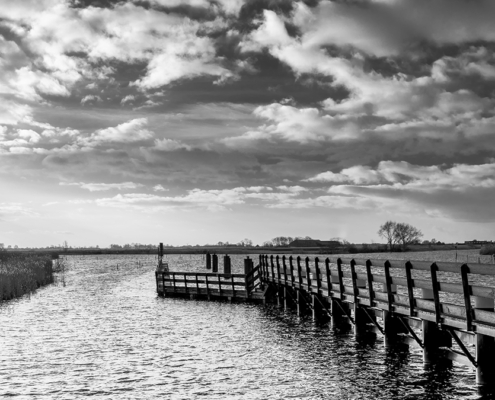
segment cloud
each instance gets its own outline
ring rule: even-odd
[[[161,192],[168,191],[168,189],[164,188],[162,185],[158,184],[153,187],[153,191],[157,192]]]
[[[30,217],[39,216],[32,208],[24,206],[22,203],[10,202],[4,202],[0,204],[0,219],[16,220],[21,217],[26,217],[24,216]]]
[[[237,187],[229,189],[211,189],[209,190],[197,189],[188,190],[186,195],[166,196],[160,196],[152,194],[128,194],[120,195],[110,198],[104,198],[96,200],[96,203],[101,206],[124,208],[131,208],[143,211],[154,212],[169,209],[179,209],[183,210],[194,209],[205,209],[209,211],[219,211],[232,209],[230,207],[251,204],[260,204],[267,207],[275,207],[300,195],[301,193],[306,192],[305,188],[297,186],[289,187],[283,186],[277,191],[270,187]]]
[[[62,186],[79,186],[80,188],[88,190],[92,192],[100,191],[117,190],[130,190],[138,188],[143,186],[142,184],[138,184],[133,182],[113,183],[85,183],[81,182],[77,183],[72,183],[60,182],[59,184]]]
[[[161,151],[171,152],[172,151],[183,150],[187,150],[189,151],[193,149],[189,146],[179,141],[174,140],[165,138],[163,139],[156,139],[155,142],[154,148]]]
[[[89,103],[93,103],[102,102],[102,100],[100,96],[96,95],[87,95],[81,99],[81,104],[85,105],[85,104]]]
[[[299,108],[282,104],[274,103],[269,105],[257,107],[253,113],[256,116],[267,120],[268,124],[262,125],[259,129],[249,131],[240,136],[223,139],[222,142],[231,147],[241,147],[247,145],[251,142],[261,140],[294,142],[303,144],[336,140],[349,140],[357,137],[359,133],[353,124],[346,121],[321,112],[316,108]]]
[[[328,172],[322,173],[308,179],[309,182],[326,182],[334,185],[330,186],[328,190],[329,194],[367,199],[374,202],[385,201],[394,208],[404,213],[413,211],[435,217],[450,218],[469,221],[486,222],[495,220],[490,212],[491,202],[495,195],[495,163],[489,163],[476,165],[456,164],[451,167],[414,165],[406,162],[383,161],[378,164],[376,169],[366,166],[356,166],[344,169],[338,173]]]
[[[123,98],[122,99],[120,103],[123,105],[125,105],[127,103],[133,103],[135,100],[135,96],[133,95],[128,95]]]
[[[108,143],[119,143],[123,144],[144,141],[151,139],[155,135],[149,130],[145,128],[148,122],[147,118],[137,118],[121,124],[117,126],[98,130],[86,138],[80,137],[77,139],[79,144],[92,147]]]

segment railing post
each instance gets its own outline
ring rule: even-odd
[[[312,301],[313,319],[315,319],[321,314],[322,310],[320,294],[321,280],[320,282],[319,260],[317,256],[314,261],[315,265],[315,269],[313,278],[316,278],[316,291],[312,292]],[[308,283],[310,278],[308,273]],[[308,260],[308,269],[309,267],[309,258]],[[312,290],[311,285],[310,288]]]
[[[282,298],[281,289],[281,284],[280,279],[281,281],[280,262],[280,258],[278,254],[275,258],[276,262],[277,278],[276,284],[276,288],[277,304],[279,307],[282,306],[282,301],[281,296]]]
[[[270,257],[271,276],[271,280],[273,283],[275,279],[274,264],[274,258],[272,254]]]
[[[305,263],[306,281],[308,294],[312,294],[311,275],[309,263],[309,257],[306,257],[305,259]]]
[[[299,316],[302,315],[304,308],[303,301],[301,298],[301,290],[303,289],[302,282],[302,275],[301,258],[299,255],[296,260],[297,264],[298,278],[298,285],[296,294],[297,296],[297,313]]]
[[[414,317],[415,313],[415,309],[414,311],[415,306],[414,297],[413,287],[412,270],[412,263],[408,260],[405,265],[406,275],[408,293],[409,303],[409,315]]]
[[[363,282],[357,278],[356,268],[356,262],[353,258],[350,263],[351,273],[353,288],[353,294],[354,302],[353,306],[354,310],[354,332],[355,336],[361,335],[366,332],[367,315],[364,310],[360,307],[359,300],[359,288],[363,286]]]
[[[293,257],[291,256],[289,257],[289,261],[291,276],[291,288],[294,288],[294,284],[295,280],[294,272]]]
[[[393,345],[396,341],[397,335],[399,333],[405,332],[405,328],[402,324],[393,314],[394,293],[396,292],[396,285],[392,285],[392,278],[390,272],[391,263],[387,260],[384,264],[386,282],[385,284],[387,295],[388,304],[387,311],[383,310],[383,320],[385,339],[384,341],[385,347],[389,347]]]

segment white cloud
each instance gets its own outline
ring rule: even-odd
[[[108,143],[130,143],[144,141],[151,139],[154,135],[150,130],[146,129],[146,126],[148,122],[146,118],[137,118],[139,119],[134,119],[116,126],[98,130],[96,132],[85,138],[79,137],[78,142],[79,144],[92,147]]]
[[[192,148],[189,146],[179,141],[174,140],[165,138],[163,139],[156,139],[155,142],[154,148],[161,151],[164,151],[168,152],[180,150],[186,150],[190,151]]]
[[[89,103],[93,103],[102,102],[102,100],[100,96],[96,95],[87,95],[81,99],[81,104],[85,105],[85,104]]]
[[[120,103],[123,105],[127,103],[133,103],[135,100],[135,96],[133,95],[128,95],[123,98],[122,99]]]
[[[88,190],[92,192],[114,190],[130,190],[138,188],[144,185],[132,182],[114,183],[85,183],[81,182],[77,183],[72,183],[60,182],[59,184],[62,186],[77,186],[83,189]]]
[[[153,187],[153,191],[157,192],[161,192],[168,191],[168,189],[167,189],[160,184],[158,184]]]

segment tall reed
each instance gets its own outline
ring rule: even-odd
[[[33,291],[39,287],[53,282],[53,272],[51,255],[23,254],[10,254],[5,252],[0,254],[0,301],[12,299]]]

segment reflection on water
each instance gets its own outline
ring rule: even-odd
[[[423,367],[421,354],[418,350],[403,348],[385,350],[381,339],[374,336],[357,339],[348,331],[333,330],[328,323],[316,322],[270,306],[157,298],[155,291],[154,274],[155,258],[148,256],[87,256],[69,258],[70,267],[55,285],[41,289],[36,294],[0,305],[0,397],[19,396],[23,398],[79,398],[83,397],[145,399],[165,398],[176,399],[208,398],[215,399],[337,399],[430,399],[491,398],[491,393],[479,394],[475,385],[474,371],[463,366],[447,365]]]

